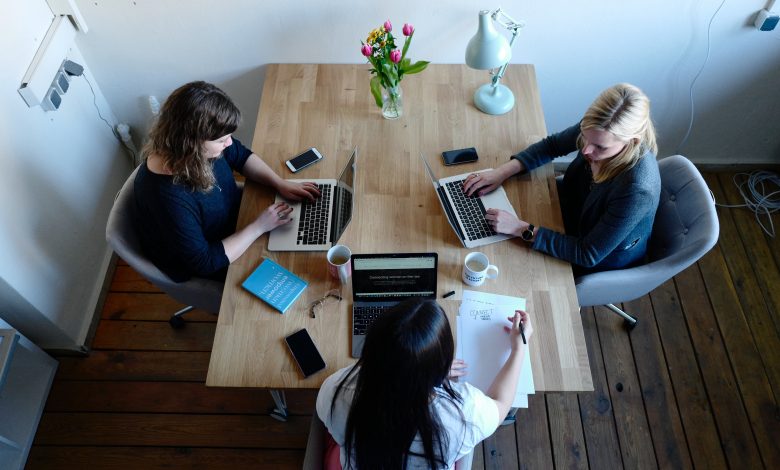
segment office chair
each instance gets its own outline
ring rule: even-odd
[[[629,268],[588,274],[575,279],[577,295],[581,307],[604,305],[624,319],[624,325],[629,331],[636,326],[638,320],[613,304],[635,300],[648,293],[697,261],[716,244],[719,233],[719,224],[713,198],[701,174],[689,160],[679,154],[658,161],[662,188],[648,249],[647,264]]]
[[[224,283],[212,280],[195,278],[179,283],[175,282],[162,272],[148,259],[144,255],[141,250],[140,240],[134,227],[135,219],[134,189],[133,184],[138,169],[136,168],[130,175],[117,195],[108,219],[106,230],[106,238],[114,251],[141,275],[157,287],[176,300],[189,306],[174,313],[170,318],[169,322],[173,328],[182,328],[185,324],[182,315],[196,308],[215,314],[219,312]]]

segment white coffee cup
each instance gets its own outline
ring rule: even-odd
[[[471,286],[479,286],[483,284],[486,279],[494,279],[498,276],[499,272],[498,268],[494,265],[490,264],[487,256],[480,252],[472,252],[465,256],[462,278],[464,283]]]
[[[351,252],[349,248],[343,245],[335,245],[327,251],[328,268],[329,272],[334,278],[338,278],[342,284],[346,284],[351,274]]]

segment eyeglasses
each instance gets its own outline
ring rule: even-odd
[[[310,314],[311,318],[316,318],[316,314],[319,310],[320,313],[324,308],[324,305],[331,299],[335,299],[340,302],[342,299],[342,297],[339,289],[333,289],[324,294],[322,297],[312,302],[310,309]]]

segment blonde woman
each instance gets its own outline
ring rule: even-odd
[[[221,89],[209,83],[199,81],[185,84],[173,92],[165,102],[144,149],[145,161],[140,166],[134,181],[135,200],[138,216],[136,223],[143,250],[159,269],[178,283],[194,277],[224,280],[228,265],[243,254],[255,239],[279,226],[290,222],[291,206],[277,202],[260,213],[245,227],[236,230],[241,193],[233,176],[234,169],[247,178],[272,187],[285,197],[293,200],[314,199],[320,195],[315,183],[296,183],[282,179],[258,156],[231,136],[240,123],[240,110]]]
[[[505,211],[489,208],[486,218],[496,232],[517,235],[530,244],[531,248],[572,263],[576,274],[620,268],[640,263],[645,255],[660,195],[660,179],[656,158],[657,148],[654,128],[651,120],[649,99],[639,88],[628,84],[618,84],[602,92],[588,109],[580,123],[540,141],[511,157],[510,161],[489,172],[469,175],[464,185],[467,194],[485,194],[495,189],[510,176],[531,170],[578,149],[577,156],[569,166],[558,188],[566,233],[560,233],[550,229],[533,225],[533,221],[522,220]]]

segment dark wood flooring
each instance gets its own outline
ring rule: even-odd
[[[473,468],[593,468],[699,468],[780,469],[780,238],[765,237],[749,211],[720,208],[721,234],[718,245],[699,262],[648,295],[623,306],[641,319],[637,328],[627,335],[619,319],[602,307],[582,311],[595,388],[595,392],[535,394],[528,409],[519,411],[516,425],[502,427],[477,450]],[[268,391],[205,388],[204,384],[216,318],[203,312],[190,313],[186,329],[173,331],[167,323],[168,315],[180,306],[143,280],[127,265],[120,263],[115,274],[89,358],[63,357],[28,462],[28,469],[101,468],[153,469],[158,468],[300,468],[311,414],[314,407],[315,392],[290,391],[287,395],[293,417],[283,424],[267,414],[272,405]],[[739,202],[730,173],[705,174],[718,201]]]

